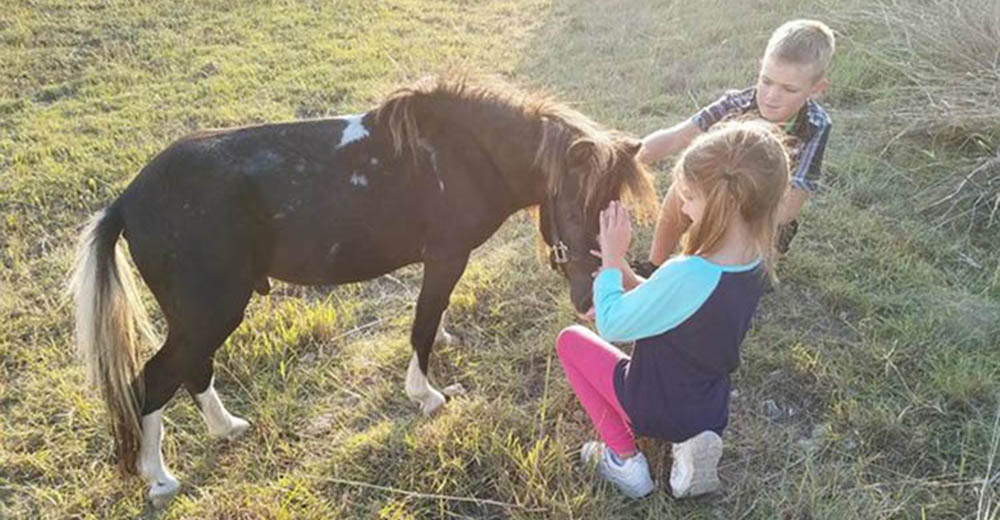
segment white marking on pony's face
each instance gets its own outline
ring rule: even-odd
[[[373,166],[377,166],[379,163],[378,159],[374,157],[373,156],[370,160],[370,164]]]
[[[369,133],[362,120],[365,114],[359,114],[357,115],[344,116],[340,118],[348,124],[342,131],[341,139],[337,146],[338,149],[350,143],[367,137]]]
[[[340,246],[339,242],[335,242],[329,249],[328,252],[328,256],[331,257],[335,256],[339,251],[340,247]]]
[[[351,184],[356,186],[367,187],[368,183],[367,177],[360,173],[354,172],[350,178]]]

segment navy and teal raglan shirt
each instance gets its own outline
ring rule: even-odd
[[[673,442],[681,442],[705,430],[712,430],[721,435],[728,423],[731,372],[740,364],[739,348],[764,289],[764,267],[760,260],[745,265],[723,266],[697,256],[678,256],[662,264],[650,278],[629,292],[624,291],[621,271],[615,268],[603,269],[596,278],[593,285],[596,325],[601,338],[615,342],[636,341],[633,355],[617,364],[614,377],[615,392],[637,435],[660,438]]]

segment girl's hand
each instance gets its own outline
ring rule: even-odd
[[[628,292],[636,287],[641,283],[638,277],[627,262],[624,262],[618,266],[622,273],[622,281],[625,292]],[[601,251],[597,250],[591,250],[590,253],[601,260],[603,265],[603,257]],[[600,270],[593,272],[591,277],[596,277],[599,273]]]
[[[600,213],[600,231],[598,237],[598,243],[601,249],[602,267],[620,267],[627,266],[625,258],[631,239],[632,233],[630,219],[626,208],[619,201],[612,201],[606,209]]]

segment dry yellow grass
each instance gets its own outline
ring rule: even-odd
[[[661,490],[642,502],[627,502],[578,467],[574,450],[593,435],[551,352],[556,331],[573,321],[564,286],[534,257],[534,230],[527,218],[515,217],[475,255],[452,300],[451,327],[462,341],[434,352],[432,379],[442,385],[459,381],[469,390],[433,419],[422,418],[401,392],[409,352],[408,329],[421,269],[407,268],[369,283],[333,288],[276,287],[269,297],[254,298],[247,319],[217,356],[217,388],[230,409],[252,421],[251,432],[236,442],[210,441],[190,400],[180,395],[167,408],[165,455],[184,487],[163,518],[998,518],[1000,382],[1000,251],[994,226],[957,231],[920,212],[918,201],[949,172],[968,172],[982,151],[906,134],[885,112],[909,81],[871,53],[892,34],[872,29],[872,19],[836,18],[862,4],[788,0],[682,2],[569,0],[229,3],[15,2],[0,12],[0,364],[0,518],[131,518],[148,515],[142,483],[115,475],[103,409],[83,386],[83,372],[72,356],[71,309],[61,293],[74,235],[88,214],[110,202],[153,154],[190,129],[353,112],[368,108],[388,89],[426,73],[454,67],[506,77],[527,88],[550,88],[602,123],[639,135],[680,120],[727,89],[749,84],[769,30],[792,16],[830,19],[841,39],[827,104],[835,121],[821,195],[809,204],[791,254],[780,266],[783,284],[767,298],[745,345],[722,466],[723,492],[700,500],[674,501]],[[668,475],[668,449],[645,443],[659,479]],[[917,11],[937,2],[911,0],[898,4]],[[996,134],[981,133],[988,150],[996,150]],[[773,400],[781,415],[770,419],[763,406]]]

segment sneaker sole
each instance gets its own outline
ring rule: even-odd
[[[640,499],[652,493],[655,489],[655,482],[650,480],[646,485],[634,486],[624,486],[620,487],[617,483],[611,482],[609,476],[605,474],[601,466],[601,459],[603,455],[603,450],[607,448],[601,442],[591,441],[584,444],[580,451],[580,458],[584,466],[588,466],[596,469],[597,474],[619,489],[626,496],[633,499]]]
[[[622,493],[626,495],[627,497],[638,500],[647,496],[653,492],[655,488],[655,483],[651,482],[646,486],[643,486],[635,488],[621,489]]]
[[[722,486],[718,477],[717,466],[721,457],[723,445],[720,437],[712,431],[706,431],[685,442],[680,448],[674,450],[674,467],[671,473],[670,484],[672,493],[675,498],[691,497],[714,492]],[[678,469],[678,465],[687,466],[688,471],[682,475]]]

